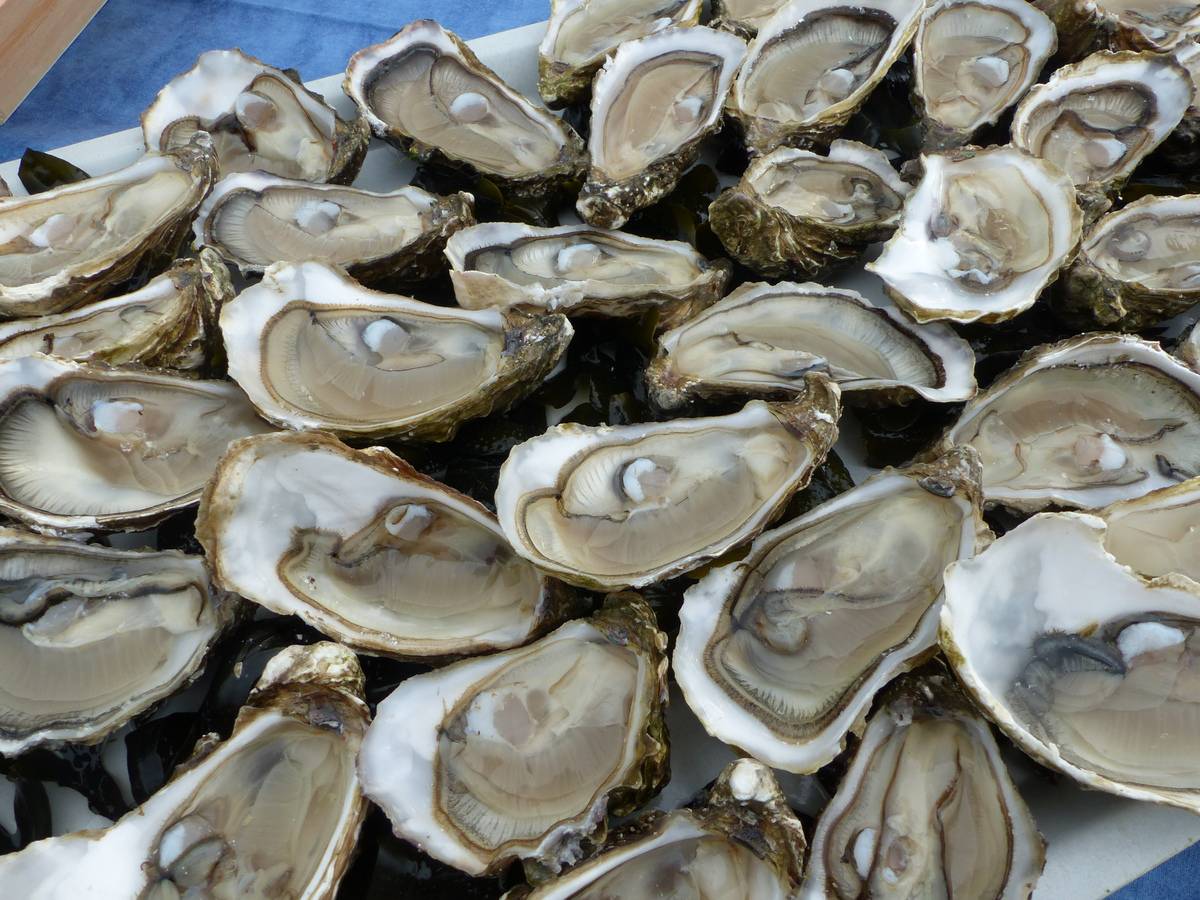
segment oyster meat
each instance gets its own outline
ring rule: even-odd
[[[1178,484],[1157,490],[1131,500],[1117,502],[1096,513],[1107,525],[1104,535],[1105,548],[1119,562],[1148,577],[1158,577],[1174,573],[1184,575],[1200,583],[1200,478],[1193,478]]]
[[[765,23],[789,1],[787,0],[712,0],[713,18],[713,26],[724,28],[747,38],[752,38]]]
[[[315,262],[271,265],[260,283],[250,287],[222,309],[220,322],[231,374],[263,416],[285,428],[330,430],[340,435],[368,437],[397,436],[425,440],[449,439],[464,421],[504,409],[537,388],[563,354],[574,331],[562,315],[531,316],[516,310],[466,310],[443,307],[362,288],[340,269]]]

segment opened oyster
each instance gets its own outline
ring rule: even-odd
[[[187,144],[198,131],[211,135],[217,153],[221,175],[258,170],[283,177],[308,181],[349,183],[354,179],[366,153],[369,131],[361,119],[348,124],[320,96],[304,87],[295,72],[275,68],[236,49],[209,51],[201,54],[193,67],[167,83],[141,117],[145,146],[151,150],[168,150]]]
[[[727,766],[711,789],[692,807],[667,813],[651,811],[613,831],[603,851],[554,879],[535,888],[519,887],[506,894],[503,900],[601,900],[614,897],[623,900],[657,900],[664,897],[752,898],[756,900],[788,900],[799,884],[806,845],[803,830],[770,770],[753,759],[738,759]]]
[[[411,23],[387,41],[358,51],[350,60],[342,87],[366,117],[374,133],[423,162],[433,161],[461,168],[499,182],[504,189],[518,196],[537,196],[557,189],[581,176],[587,165],[582,141],[568,126],[509,87],[456,36],[429,19]]]
[[[202,137],[192,144],[160,154],[150,152],[129,166],[112,173],[0,203],[0,317],[37,316],[60,312],[102,297],[109,288],[133,276],[141,266],[161,256],[170,260],[181,243],[196,209],[212,185],[215,175],[215,158],[208,140]]]
[[[1049,507],[1098,508],[1200,475],[1200,375],[1183,366],[1156,345],[1127,335],[1090,334],[1030,350],[1017,365],[968,403],[943,440],[943,445],[971,444],[983,461],[985,499],[1028,513]]]
[[[989,538],[980,514],[979,463],[975,452],[958,450],[934,463],[901,470],[888,469],[808,513],[758,537],[743,560],[712,570],[685,593],[672,669],[688,703],[709,733],[777,768],[804,773],[815,771],[839,754],[849,733],[860,733],[875,694],[895,676],[934,652],[942,592],[942,573],[948,563],[974,555]]]
[[[0,512],[46,531],[147,527],[196,501],[230,440],[268,430],[235,385],[143,371],[101,368],[36,355],[0,363]]]
[[[470,309],[523,306],[574,315],[633,316],[654,309],[683,316],[709,305],[723,294],[732,268],[724,260],[710,261],[684,242],[654,240],[584,225],[541,228],[514,223],[486,223],[459,231],[447,241],[445,254],[451,265],[450,275],[458,305]]]
[[[915,0],[863,0],[853,6],[832,6],[825,0],[792,0],[758,29],[758,35],[751,44],[729,96],[728,111],[742,126],[750,152],[763,155],[782,145],[805,147],[828,145],[905,50],[915,34],[924,4]]]
[[[1173,573],[1188,576],[1200,584],[1200,478],[1193,478],[1179,484],[1153,491],[1135,499],[1118,502],[1096,513],[1107,525],[1104,537],[1105,548],[1121,563],[1148,577],[1166,576]]]
[[[622,44],[676,26],[696,26],[699,22],[703,6],[703,0],[561,0],[551,0],[551,13],[547,30],[538,49],[538,86],[541,97],[552,108],[566,106],[584,98],[590,90],[593,76],[608,56]]]
[[[921,156],[924,172],[916,189],[908,196],[900,226],[877,260],[865,267],[882,278],[889,293],[903,309],[920,322],[943,318],[959,322],[1000,323],[1031,307],[1074,252],[1081,236],[1082,218],[1072,183],[1053,166],[1011,147]]]
[[[925,10],[914,43],[913,101],[922,116],[926,147],[937,149],[967,144],[976,131],[984,125],[992,124],[1027,92],[1058,45],[1054,24],[1043,12],[1024,0],[937,0]]]
[[[1065,44],[1066,58],[1074,59],[1099,46],[1160,52],[1172,50],[1195,36],[1200,29],[1200,6],[1186,0],[1057,0],[1039,0],[1038,5],[1050,13]]]
[[[573,333],[570,323],[561,315],[531,316],[515,311],[453,309],[363,288],[338,269],[315,262],[271,265],[260,283],[248,288],[222,309],[220,324],[229,360],[229,375],[240,384],[261,414],[281,426],[297,429],[317,428],[355,437],[401,436],[425,440],[448,440],[463,422],[501,410],[536,389],[564,353]]]
[[[712,0],[713,18],[713,26],[724,28],[749,39],[777,12],[786,4],[788,0]]]
[[[1104,520],[1081,513],[1040,514],[1007,533],[979,556],[948,567],[941,630],[942,644],[962,683],[985,712],[1021,748],[1038,760],[1087,786],[1134,799],[1149,800],[1200,812],[1200,777],[1193,762],[1200,738],[1200,688],[1193,677],[1200,648],[1200,585],[1186,578],[1145,579],[1116,561],[1104,548]]]
[[[497,871],[514,858],[552,872],[579,859],[586,846],[604,841],[607,815],[620,816],[632,811],[659,789],[667,774],[667,738],[662,717],[666,694],[666,636],[656,628],[653,611],[636,595],[613,595],[592,618],[572,621],[527,647],[456,663],[437,671],[407,679],[381,702],[360,754],[359,771],[366,794],[387,813],[397,833],[436,858],[474,875]]]
[[[880,400],[905,400],[915,396],[940,403],[966,400],[975,394],[974,355],[969,345],[945,324],[916,325],[884,298],[875,305],[856,292],[811,284],[781,284],[746,283],[707,310],[658,337],[658,351],[647,370],[646,379],[651,398],[661,409],[677,408],[693,397],[739,396],[780,397],[805,388],[804,375],[815,370],[826,372],[840,387],[843,395],[861,392]]]
[[[755,536],[779,513],[795,491],[806,485],[836,439],[840,391],[822,374],[808,374],[792,402],[772,404],[754,400],[732,415],[623,426],[559,425],[513,448],[501,469],[495,500],[501,526],[515,550],[540,568],[570,582],[594,589],[645,585],[694,568]]]
[[[334,896],[353,855],[353,850],[366,809],[353,764],[370,716],[363,698],[363,674],[353,654],[334,643],[288,647],[272,658],[225,742],[211,734],[202,740],[193,759],[177,769],[172,779],[139,807],[108,828],[77,832],[32,843],[22,850],[0,857],[0,882],[25,900],[51,900],[71,896],[108,900],[208,897],[214,898],[324,900]]]
[[[864,897],[950,897],[1028,900],[1045,863],[1045,844],[1026,805],[1013,784],[990,729],[946,675],[904,679],[891,690],[886,704],[873,715],[848,771],[818,823],[804,886],[797,900],[853,900]]]
[[[710,226],[732,256],[746,266],[768,277],[811,276],[828,267],[854,259],[871,243],[888,239],[894,232],[909,185],[903,182],[881,151],[854,141],[834,140],[827,155],[783,147],[752,161],[737,185],[724,191],[710,206]]]

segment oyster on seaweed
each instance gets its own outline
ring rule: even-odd
[[[454,663],[440,670],[406,679],[380,704],[358,760],[365,793],[388,814],[396,833],[438,859],[473,875],[496,872],[516,858],[535,870],[553,872],[580,859],[586,847],[604,841],[607,817],[628,814],[660,789],[667,776],[667,737],[662,715],[666,697],[666,636],[656,628],[653,610],[635,594],[611,595],[601,610],[590,618],[573,620],[526,647]]]
[[[709,207],[709,220],[713,231],[731,255],[742,264],[767,277],[810,277],[825,269],[857,258],[869,244],[887,239],[894,233],[909,186],[902,180],[881,151],[854,141],[834,140],[826,156],[793,148],[780,148],[753,160],[736,186],[726,189]]]
[[[1104,538],[1105,549],[1119,562],[1148,577],[1158,577],[1174,573],[1186,576],[1200,583],[1200,478],[1193,478],[1181,483],[1156,490],[1133,499],[1115,503],[1095,513],[1107,523]]]
[[[281,177],[316,182],[350,183],[354,179],[365,156],[370,131],[362,120],[344,122],[321,96],[305,88],[294,71],[282,71],[236,49],[208,51],[200,55],[193,67],[170,81],[140,117],[146,148],[166,151],[186,144],[200,131],[209,134],[215,146],[221,175],[258,170]]]
[[[789,1],[787,0],[712,0],[713,18],[712,26],[723,28],[748,39],[752,38],[765,23]]]
[[[187,897],[238,898],[242,900],[328,900],[336,895],[340,880],[350,864],[366,809],[354,761],[369,721],[362,670],[352,653],[334,643],[287,647],[270,660],[253,693],[240,710],[231,735],[222,742],[215,733],[202,738],[193,759],[176,769],[171,781],[111,826],[41,840],[0,858],[0,882],[26,900],[55,900],[72,895],[101,900],[163,900]]]
[[[703,27],[669,29],[639,40],[623,43],[595,77],[591,103],[591,129],[588,146],[592,163],[575,208],[586,223],[607,228],[620,228],[634,212],[654,203],[675,188],[681,174],[697,160],[703,139],[720,128],[726,96],[746,49],[744,41],[732,34]]]

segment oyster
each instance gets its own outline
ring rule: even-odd
[[[397,834],[436,858],[471,874],[493,873],[515,858],[550,872],[578,860],[585,846],[604,841],[607,815],[620,816],[632,811],[659,789],[667,774],[667,737],[662,717],[666,696],[666,636],[656,628],[653,611],[637,595],[613,595],[592,618],[572,621],[527,647],[455,663],[437,671],[407,679],[380,703],[358,761],[365,793],[387,813]]]
[[[962,151],[921,156],[924,172],[916,189],[908,196],[900,226],[877,260],[866,265],[884,281],[887,291],[903,309],[920,322],[943,318],[961,322],[1000,323],[1031,307],[1075,251],[1081,236],[1082,218],[1072,183],[1053,166],[1010,147]]]
[[[992,732],[946,675],[904,679],[889,692],[888,702],[873,715],[847,774],[818,822],[805,883],[797,900],[847,900],[864,897],[960,897],[1028,900],[1045,864],[1045,844],[1027,807],[1012,782]]]
[[[729,94],[728,112],[744,129],[746,143],[752,154],[765,154],[782,145],[806,147],[826,145],[842,128],[908,46],[916,31],[924,3],[919,0],[863,0],[852,6],[829,5],[828,0],[792,0],[760,27]]]
[[[983,461],[985,500],[1028,513],[1049,507],[1098,508],[1122,499],[1130,499],[1200,474],[1200,375],[1186,368],[1153,343],[1124,335],[1088,334],[1031,350],[1015,366],[967,404],[957,422],[946,433],[942,445],[971,444]]]
[[[984,125],[993,124],[1029,90],[1058,46],[1054,24],[1045,13],[1023,0],[937,0],[925,10],[914,43],[913,91],[914,105],[922,115],[926,147],[934,148],[956,147],[969,142],[974,133]]]
[[[1168,139],[1178,156],[1178,145],[1182,145],[1194,155],[1184,158],[1187,163],[1195,165],[1195,145],[1200,142],[1200,35],[1183,43],[1175,50],[1175,57],[1188,73],[1193,85],[1193,99],[1182,120]]]
[[[1195,36],[1200,29],[1200,6],[1189,0],[1067,0],[1038,0],[1038,5],[1051,14],[1065,47],[1066,58],[1075,59],[1097,47],[1104,46],[1115,48],[1162,52],[1174,49]]]
[[[443,267],[442,251],[448,236],[474,222],[472,197],[466,193],[440,198],[411,185],[383,194],[353,188],[282,179],[261,173],[243,173],[222,178],[202,205],[193,226],[197,244],[213,247],[245,274],[260,273],[275,262],[311,260],[346,267],[349,274],[364,282],[392,277],[414,280],[437,275]]]
[[[272,658],[225,742],[214,734],[202,739],[193,760],[177,768],[171,781],[111,827],[41,840],[0,858],[0,882],[24,900],[51,900],[85,896],[94,900],[209,898],[324,900],[333,897],[350,862],[366,808],[353,764],[370,716],[363,699],[363,674],[353,654],[333,643],[288,647]]]
[[[263,416],[284,427],[325,429],[339,434],[366,437],[395,436],[426,440],[449,439],[464,421],[501,410],[536,389],[564,352],[574,331],[562,315],[531,316],[517,311],[452,309],[362,288],[339,269],[316,262],[271,265],[260,283],[250,287],[223,308],[220,319],[231,375]]]
[[[164,153],[148,153],[133,164],[110,174],[69,184],[34,195],[0,201],[0,317],[38,316],[63,311],[100,298],[113,286],[131,277],[142,266],[163,255],[171,259],[186,233],[190,219],[214,181],[215,157],[205,137],[193,143]]]
[[[100,368],[38,355],[0,362],[0,512],[46,532],[86,529],[127,529],[151,526],[178,510],[195,503],[230,440],[268,430],[237,387],[224,382],[204,381],[147,371]]]
[[[781,148],[752,161],[737,185],[724,191],[709,207],[711,227],[734,259],[768,277],[811,276],[828,267],[854,259],[871,243],[888,239],[894,232],[909,185],[902,181],[881,151],[853,141],[835,140],[826,156],[792,148]]]
[[[575,315],[634,316],[655,309],[684,316],[721,298],[732,269],[725,260],[709,261],[685,242],[654,240],[584,225],[541,228],[515,223],[486,223],[459,231],[447,241],[445,254],[451,265],[450,275],[459,306],[470,309],[523,306]]]
[[[386,449],[353,450],[320,432],[266,434],[234,443],[219,465],[202,498],[195,531],[219,584],[281,615],[297,615],[322,632],[362,652],[417,659],[449,657],[505,649],[522,644],[564,617],[570,597],[564,587],[545,577],[511,551],[493,515],[475,501],[424,476]]]
[[[696,26],[699,22],[703,5],[700,0],[561,0],[552,0],[548,28],[538,48],[538,86],[541,97],[552,108],[566,106],[584,98],[589,92],[594,74],[609,55],[625,42],[638,39],[674,26]]]
[[[504,900],[654,900],[665,897],[704,897],[755,900],[788,900],[799,883],[806,845],[803,830],[770,770],[753,759],[739,759],[729,764],[709,791],[692,807],[663,814],[657,810],[645,813],[611,833],[604,851],[549,882],[534,888],[521,886],[504,895]]]
[[[590,147],[591,168],[576,205],[580,216],[591,225],[620,228],[636,210],[650,205],[673,190],[681,174],[697,160],[702,140],[720,127],[725,98],[746,50],[744,42],[732,34],[707,28],[672,28],[639,40],[623,43],[597,74],[592,91]]]
[[[739,396],[780,397],[804,387],[803,375],[816,369],[827,373],[846,394],[864,392],[868,397],[902,401],[917,396],[936,402],[964,401],[975,394],[974,352],[950,327],[937,322],[918,326],[885,299],[875,305],[856,292],[817,285],[745,283],[721,301],[657,338],[657,353],[647,369],[646,380],[651,399],[664,410],[680,406],[693,397]]]
[[[233,601],[211,587],[203,558],[173,552],[132,552],[39,536],[9,528],[0,528],[0,754],[15,755],[41,744],[60,741],[94,743],[196,677],[209,648],[233,616]]]
[[[582,142],[571,128],[515,91],[475,57],[465,43],[430,19],[411,23],[387,41],[355,52],[346,70],[343,88],[364,114],[375,134],[423,162],[432,161],[461,168],[495,181],[516,196],[536,196],[551,192],[582,176],[587,164]]]
[[[935,652],[937,623],[942,600],[942,573],[948,563],[974,555],[990,537],[980,515],[979,460],[973,451],[960,449],[931,464],[877,473],[861,485],[758,537],[743,560],[711,570],[685,593],[672,667],[686,700],[709,733],[772,766],[799,773],[814,772],[839,754],[849,733],[860,733],[875,694],[890,680]]]
[[[282,71],[236,49],[203,52],[193,67],[170,81],[141,116],[144,143],[149,150],[168,150],[185,144],[200,131],[210,135],[215,144],[221,174],[260,170],[277,176],[315,182],[350,183],[358,172],[366,152],[370,132],[362,119],[346,123],[320,96],[304,87],[294,70]]]
[[[501,526],[515,550],[542,569],[566,580],[593,589],[645,585],[690,570],[757,535],[808,480],[836,439],[840,391],[822,374],[807,374],[791,402],[772,404],[754,400],[732,415],[633,425],[590,427],[562,424],[513,448],[500,472],[495,501]]]
[[[713,16],[712,27],[721,27],[747,38],[752,38],[767,21],[786,4],[788,0],[712,0]]]
[[[1194,370],[1200,372],[1200,330],[1194,322],[1175,347],[1174,354],[1185,364]]]
[[[978,557],[949,566],[945,575],[946,600],[942,613],[940,640],[961,681],[986,714],[1027,754],[1087,786],[1134,799],[1156,801],[1200,813],[1200,777],[1193,762],[1200,737],[1200,690],[1193,676],[1200,652],[1200,585],[1186,578],[1145,579],[1116,561],[1104,548],[1104,520],[1080,513],[1046,513],[1026,521],[996,541]]]
[[[1200,478],[1193,478],[1181,483],[1153,491],[1135,499],[1117,502],[1096,513],[1107,525],[1104,537],[1105,548],[1119,562],[1148,577],[1156,577],[1176,573],[1200,581]]]

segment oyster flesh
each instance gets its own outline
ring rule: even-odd
[[[765,23],[789,1],[787,0],[712,0],[713,17],[712,26],[724,28],[748,39],[752,38]]]
[[[639,40],[623,43],[597,74],[592,91],[589,147],[591,167],[576,204],[580,216],[589,224],[609,228],[620,228],[634,212],[655,202],[673,190],[681,174],[697,160],[702,140],[720,127],[726,96],[746,49],[744,41],[732,34],[703,27],[669,29]]]
[[[1178,484],[1153,491],[1135,499],[1117,502],[1095,513],[1107,524],[1104,536],[1105,549],[1119,562],[1148,577],[1158,577],[1174,573],[1186,576],[1200,583],[1200,478],[1193,478]]]
[[[570,622],[526,647],[451,664],[440,670],[406,679],[379,706],[358,761],[365,793],[388,814],[396,833],[437,859],[475,875],[498,871],[515,858],[552,873],[578,860],[587,845],[603,842],[607,817],[627,814],[659,790],[667,775],[667,737],[662,717],[666,694],[666,636],[656,628],[653,612],[637,595],[612,595],[595,616]]]
[[[467,420],[501,410],[536,389],[564,353],[574,331],[563,315],[532,316],[515,310],[466,310],[443,307],[362,288],[340,269],[315,262],[272,264],[261,282],[246,289],[222,309],[220,322],[231,374],[263,416],[285,428],[330,430],[340,435],[368,437],[397,436],[425,440],[446,440]]]

